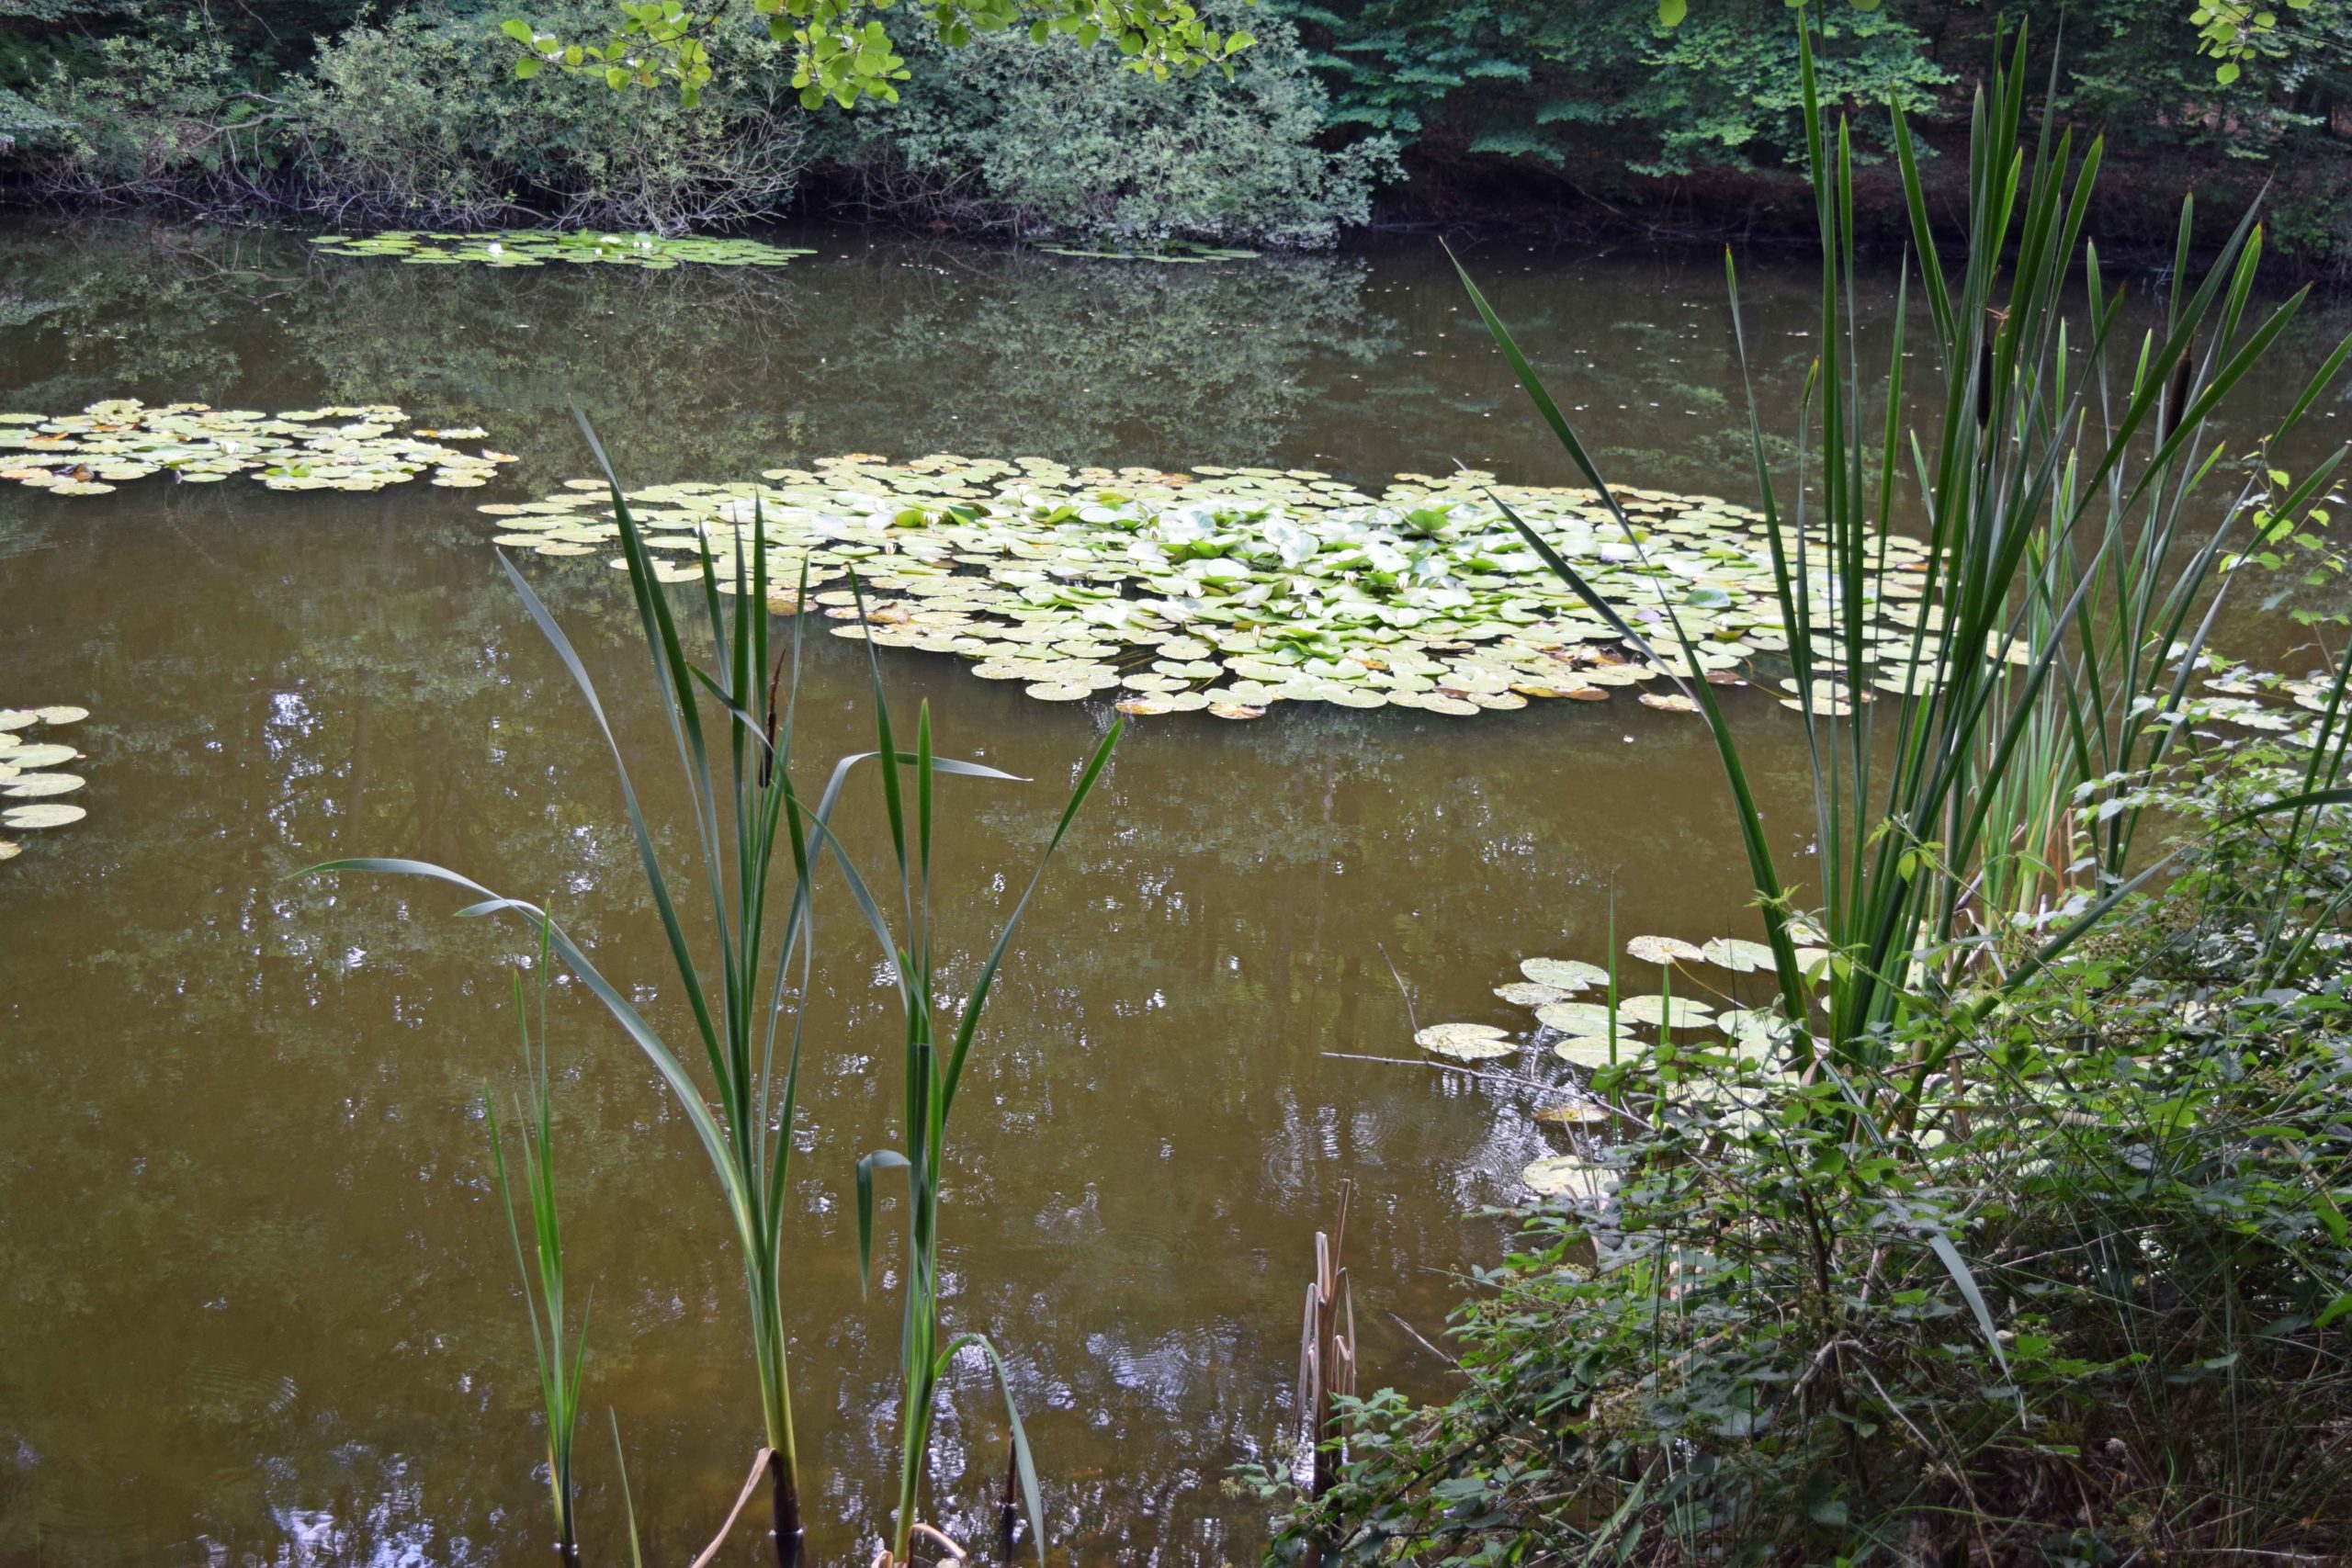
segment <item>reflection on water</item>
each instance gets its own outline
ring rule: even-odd
[[[457,900],[412,884],[283,880],[331,854],[413,852],[555,901],[665,1027],[682,1022],[593,728],[482,553],[474,500],[520,499],[583,468],[567,405],[590,411],[632,480],[729,477],[835,451],[1034,453],[1072,461],[1309,464],[1362,479],[1460,459],[1536,482],[1563,478],[1429,246],[1245,267],[1141,269],[818,234],[819,254],[775,274],[474,273],[320,258],[280,235],[19,222],[0,229],[0,404],[54,411],[119,394],[268,409],[383,399],[431,423],[479,423],[524,462],[487,491],[293,494],[141,481],[80,502],[0,490],[0,700],[85,704],[91,818],[0,870],[0,1562],[514,1562],[545,1548],[530,1358],[477,1106],[514,1066],[503,987],[521,936],[447,918]],[[989,1010],[946,1203],[949,1325],[988,1331],[1007,1353],[1046,1474],[1055,1540],[1088,1562],[1246,1561],[1261,1529],[1216,1482],[1281,1427],[1309,1239],[1344,1175],[1364,1188],[1351,1246],[1368,1381],[1437,1390],[1447,1374],[1419,1347],[1498,1231],[1464,1213],[1500,1198],[1544,1142],[1521,1106],[1446,1074],[1330,1058],[1409,1054],[1393,958],[1421,1017],[1522,1021],[1487,991],[1524,954],[1600,957],[1613,888],[1620,932],[1738,931],[1743,879],[1702,728],[1621,700],[1457,720],[1302,707],[1239,727],[1196,716],[1136,726],[1040,898]],[[726,1510],[754,1443],[739,1281],[697,1151],[633,1052],[570,986],[556,1000],[560,1171],[575,1280],[594,1283],[583,1529],[608,1556],[620,1534],[602,1407],[618,1410],[650,1551],[677,1561]],[[888,1288],[860,1298],[848,1206],[854,1155],[893,1139],[897,1035],[884,975],[831,888],[796,1178],[794,1370],[821,1561],[871,1540],[888,1498],[898,1304]],[[1738,493],[1747,456],[1723,431],[1739,398],[1713,258],[1566,258],[1490,250],[1473,262],[1635,482]],[[945,659],[906,653],[884,662],[894,702],[934,701],[944,746],[1037,781],[947,789],[943,927],[976,942],[992,930],[1104,713],[1032,703]],[[593,559],[527,566],[594,669],[663,821],[675,807],[616,579]],[[936,1439],[937,1510],[956,1532],[985,1540],[1004,1425],[981,1366],[958,1367]],[[1755,266],[1747,309],[1769,397],[1792,390],[1811,355],[1808,268]],[[807,766],[866,744],[859,649],[817,637],[800,728]],[[1768,818],[1803,843],[1792,716],[1749,700]],[[870,857],[879,840],[862,800],[849,836]]]

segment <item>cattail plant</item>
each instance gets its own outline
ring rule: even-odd
[[[323,863],[310,873],[361,871],[418,875],[454,885],[479,897],[461,915],[519,915],[600,1000],[660,1076],[705,1153],[735,1237],[749,1296],[754,1377],[764,1437],[751,1470],[770,1483],[778,1560],[789,1568],[802,1553],[803,1529],[787,1369],[786,1308],[792,1262],[785,1251],[784,1217],[805,1018],[788,982],[797,964],[803,987],[808,972],[811,826],[820,828],[855,757],[842,760],[813,810],[795,794],[790,773],[792,705],[798,681],[797,630],[788,650],[772,648],[764,520],[755,508],[750,548],[735,551],[723,586],[708,539],[701,547],[701,597],[716,657],[708,670],[689,661],[680,627],[611,465],[583,416],[580,427],[609,486],[634,602],[671,739],[689,794],[699,879],[710,901],[712,951],[697,957],[605,709],[577,653],[546,605],[502,552],[501,563],[529,615],[575,682],[611,753],[630,829],[707,1071],[702,1078],[547,911],[428,862],[364,857]]]
[[[1344,1428],[1335,1401],[1355,1396],[1357,1382],[1356,1335],[1348,1272],[1340,1261],[1356,1184],[1345,1179],[1340,1183],[1337,1216],[1332,1232],[1317,1231],[1315,1241],[1315,1273],[1307,1283],[1302,1329],[1297,1404],[1299,1444],[1294,1483],[1311,1503],[1329,1492],[1345,1456],[1338,1450]],[[1326,1542],[1309,1539],[1299,1558],[1304,1568],[1318,1568]]]
[[[2304,294],[2266,311],[2252,308],[2262,237],[2250,210],[2201,276],[2188,264],[2189,210],[2162,324],[2124,344],[2124,303],[2082,232],[2103,151],[2096,139],[2079,160],[2050,112],[2027,147],[2024,34],[1973,108],[1965,235],[1948,265],[1898,107],[1893,128],[1915,248],[1891,326],[1884,378],[1860,371],[1852,143],[1823,109],[1807,24],[1800,20],[1800,86],[1822,252],[1821,355],[1806,378],[1794,488],[1787,503],[1767,463],[1761,405],[1750,391],[1750,450],[1811,766],[1817,887],[1828,961],[1800,964],[1792,932],[1798,895],[1765,832],[1729,721],[1707,682],[1683,683],[1707,721],[1727,776],[1800,1066],[1824,1061],[1864,1092],[1883,1126],[1906,1125],[1944,1054],[1930,1046],[1898,1063],[1886,1047],[1917,996],[1985,1008],[2070,947],[2145,875],[2126,876],[2135,789],[2165,758],[2225,585],[2219,570],[2242,504],[2212,502],[2210,527],[2188,527],[2218,458],[2211,423],[2232,392],[2290,328]],[[2077,807],[2098,818],[2093,882],[2021,958],[1985,976],[1971,930],[2012,912],[2071,863]],[[1890,665],[1864,632],[1898,515],[1919,515],[1929,549],[1911,633]],[[1639,536],[1558,406],[1464,271],[1464,286],[1539,412],[1629,538]],[[1924,442],[1904,427],[1911,277],[1925,295],[1942,402]],[[1634,646],[1659,656],[1534,528],[1512,515],[1531,546]],[[2331,354],[2257,451],[2291,432],[2352,352],[2352,340]],[[2337,469],[2340,450],[2272,503],[2278,517],[2300,516]],[[1659,604],[1685,660],[1696,655],[1663,587]],[[1746,364],[1736,271],[1726,259],[1731,321]],[[2086,298],[2079,324],[2067,306],[2076,278]]]
[[[483,1097],[497,1185],[522,1281],[540,1388],[558,1557],[567,1564],[578,1563],[573,1449],[586,1345],[586,1310],[584,1303],[569,1361],[566,1356],[565,1269],[554,1179],[551,1096],[546,1027],[548,946],[543,934],[535,977],[538,1035],[536,1050],[522,976],[514,976],[513,1000],[520,1038],[527,1094],[517,1099],[517,1133],[535,1244],[527,1258],[515,1212],[507,1160],[492,1093],[485,1087]]]
[[[906,1565],[919,1517],[939,1382],[956,1355],[967,1348],[980,1351],[994,1371],[1006,1404],[1013,1474],[1041,1564],[1045,1561],[1042,1511],[1035,1467],[1001,1356],[986,1335],[968,1331],[944,1340],[940,1299],[940,1196],[945,1172],[948,1127],[983,1011],[1021,918],[1056,852],[1111,757],[1123,726],[1115,720],[1084,764],[1026,886],[1009,912],[960,1007],[943,1008],[936,987],[932,887],[935,773],[973,771],[967,765],[945,769],[934,761],[929,705],[919,708],[912,757],[899,753],[869,643],[882,799],[895,870],[897,926],[829,829],[820,821],[818,830],[835,854],[855,900],[889,960],[903,1021],[901,1132],[906,1147],[874,1151],[857,1160],[855,1177],[861,1279],[870,1273],[875,1178],[879,1170],[904,1170],[909,1192],[901,1361],[901,1411],[897,1505],[887,1557]],[[910,762],[914,775],[910,818],[902,771]]]

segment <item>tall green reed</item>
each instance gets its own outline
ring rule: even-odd
[[[907,1025],[907,1154],[884,1150],[859,1162],[861,1258],[870,1259],[872,1171],[893,1162],[908,1168],[912,1201],[897,1557],[906,1560],[939,1380],[967,1346],[984,1352],[1005,1385],[1015,1472],[1042,1560],[1042,1518],[1035,1466],[995,1346],[978,1334],[940,1344],[937,1224],[946,1123],[984,1006],[1022,913],[1117,741],[1115,723],[1088,761],[1027,888],[1014,907],[943,1043],[933,978],[929,899],[936,775],[1012,781],[1003,771],[934,754],[926,704],[912,752],[899,750],[869,649],[879,746],[838,759],[813,805],[795,789],[791,743],[801,663],[797,621],[788,649],[772,646],[765,517],[755,505],[750,549],[736,551],[723,583],[707,538],[700,552],[701,596],[715,657],[709,668],[693,662],[627,498],[585,417],[579,424],[608,485],[644,642],[686,789],[710,911],[716,985],[705,979],[623,755],[593,681],[555,618],[509,559],[500,561],[526,608],[577,685],[610,750],[639,856],[701,1045],[717,1114],[684,1061],[543,908],[499,895],[455,871],[419,860],[368,857],[324,862],[304,874],[360,871],[420,876],[451,884],[479,897],[460,916],[518,915],[583,982],[656,1069],[704,1149],[738,1240],[751,1309],[755,1375],[766,1439],[752,1466],[771,1481],[778,1560],[797,1563],[805,1542],[788,1382],[785,1307],[791,1262],[784,1248],[785,1201],[813,954],[811,894],[815,855],[830,851],[894,964]],[[900,945],[830,824],[854,765],[881,758],[884,795],[909,942]],[[915,772],[914,853],[910,857],[904,773]]]
[[[2126,875],[2131,810],[2098,811],[2100,790],[2120,802],[2164,760],[2218,603],[2219,570],[2238,505],[2200,536],[2188,526],[2204,480],[2222,466],[2212,418],[2293,322],[2305,296],[2253,310],[2261,232],[2249,210],[2199,277],[2183,243],[2163,322],[2124,349],[2125,291],[2109,289],[2095,244],[2082,238],[2103,148],[2096,138],[2079,161],[2050,111],[2027,148],[2024,34],[1972,107],[1965,234],[1947,265],[1899,108],[1893,127],[1914,247],[1894,306],[1883,378],[1863,371],[1851,138],[1823,107],[1808,30],[1801,21],[1800,86],[1822,257],[1820,355],[1807,379],[1789,502],[1770,470],[1761,409],[1749,381],[1751,457],[1807,745],[1826,964],[1801,964],[1792,933],[1799,890],[1764,829],[1736,738],[1712,687],[1687,682],[1718,749],[1772,950],[1781,1009],[1811,1036],[1802,1066],[1833,1071],[1883,1128],[1907,1122],[1948,1046],[1896,1056],[1899,1025],[1922,1008],[1973,1017],[2065,951],[2138,883]],[[2070,812],[2081,798],[2106,826],[2089,887],[2057,911],[2023,958],[1987,965],[1972,942],[1989,889],[2014,909],[2026,885],[2072,863]],[[1865,628],[1899,518],[1932,547],[1908,635],[1890,672]],[[1462,279],[1487,326],[1563,447],[1629,536],[1635,532],[1582,443],[1465,270]],[[1941,404],[1926,442],[1905,424],[1910,289],[1915,277],[1925,299]],[[1535,530],[1511,514],[1531,547],[1635,645],[1657,655]],[[2261,447],[2294,428],[2352,350],[2332,354]],[[2341,460],[2340,451],[2272,505],[2282,518],[2306,508]],[[1736,270],[1727,254],[1726,281],[1744,376],[1747,359]],[[1684,660],[1695,660],[1690,638],[1663,588],[1659,599]],[[1871,703],[1873,678],[1892,672],[1910,694]],[[2081,324],[2068,302],[2079,278]]]
[[[693,663],[641,533],[599,441],[582,416],[579,424],[609,487],[641,632],[688,796],[702,883],[711,903],[708,964],[698,961],[625,759],[591,677],[548,607],[503,553],[500,562],[528,613],[578,687],[611,753],[634,841],[699,1043],[708,1086],[547,911],[432,863],[399,858],[345,858],[310,868],[308,874],[362,870],[446,881],[480,897],[459,914],[480,918],[510,911],[524,919],[599,999],[658,1073],[704,1151],[737,1241],[751,1312],[754,1375],[765,1440],[753,1463],[770,1480],[778,1560],[797,1562],[805,1542],[789,1386],[785,1308],[793,1263],[784,1248],[785,1201],[806,1019],[787,983],[797,959],[804,993],[810,959],[810,831],[830,811],[854,757],[842,759],[813,811],[795,795],[790,773],[792,712],[799,674],[797,629],[788,649],[772,649],[764,521],[755,513],[752,548],[737,552],[723,585],[707,540],[701,554],[701,596],[716,659],[708,669]],[[717,724],[706,723],[705,698],[717,705]]]
[[[994,1371],[1005,1401],[1014,1475],[1041,1565],[1045,1553],[1042,1510],[1035,1465],[1001,1355],[986,1335],[968,1331],[942,1342],[940,1199],[945,1174],[949,1119],[966,1072],[978,1023],[1022,916],[1122,735],[1123,721],[1114,721],[1084,764],[1027,884],[1006,917],[960,1006],[944,1007],[937,987],[932,892],[935,768],[929,704],[920,706],[913,756],[898,751],[876,661],[868,645],[879,755],[899,760],[880,769],[881,790],[897,883],[897,928],[835,837],[820,827],[862,912],[890,962],[903,1023],[901,1133],[906,1147],[874,1151],[857,1160],[855,1174],[861,1279],[871,1273],[875,1175],[881,1170],[904,1170],[908,1185],[906,1273],[901,1349],[901,1403],[898,1497],[890,1540],[890,1558],[900,1565],[910,1562],[940,1382],[956,1356],[967,1348],[979,1350]],[[915,776],[911,825],[901,771],[910,761]]]
[[[549,949],[543,934],[535,979],[538,1026],[537,1049],[521,976],[514,976],[513,1002],[518,1025],[527,1095],[518,1097],[516,1123],[535,1246],[527,1258],[516,1217],[509,1168],[492,1094],[485,1086],[483,1101],[491,1139],[496,1182],[522,1280],[540,1389],[558,1555],[567,1563],[578,1563],[573,1449],[586,1348],[587,1303],[583,1303],[574,1347],[566,1363],[565,1269],[553,1164],[552,1100],[547,1047],[546,1012]]]

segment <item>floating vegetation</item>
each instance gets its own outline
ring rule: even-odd
[[[816,609],[846,623],[835,634],[967,658],[982,678],[1015,682],[1039,701],[1106,698],[1134,716],[1204,711],[1222,718],[1256,718],[1282,701],[1468,716],[1557,697],[1595,700],[1673,675],[1736,682],[1790,646],[1774,595],[1770,547],[1758,513],[1715,500],[1639,491],[1623,492],[1633,530],[1619,526],[1589,491],[1498,485],[1487,473],[1401,474],[1376,495],[1315,470],[1202,467],[1190,473],[935,456],[897,465],[867,454],[766,471],[766,484],[670,484],[629,497],[671,581],[698,578],[695,551],[707,539],[723,582],[761,510],[771,543],[770,581],[796,583],[805,564]],[[497,544],[558,557],[608,554],[619,535],[601,484],[572,480],[569,490],[536,502],[483,506],[503,525]],[[1632,624],[1660,628],[1669,603],[1700,644],[1695,662],[1676,649],[1653,663],[1549,571],[1495,504],[1498,496],[1529,519]],[[1901,660],[1914,637],[1896,613],[1911,608],[1926,550],[1898,537],[1888,544],[1890,568],[1862,607],[1873,643]],[[845,577],[854,567],[865,591],[864,617]]]
[[[84,788],[85,780],[77,774],[54,770],[82,756],[73,745],[35,738],[35,730],[74,725],[89,716],[79,706],[54,705],[36,708],[0,708],[0,830],[35,830],[68,825],[86,816],[84,807],[58,798]],[[14,858],[22,852],[19,843],[0,837],[0,862]]]
[[[63,496],[109,493],[120,483],[165,471],[188,483],[216,482],[244,472],[274,490],[375,491],[431,470],[433,484],[446,488],[478,488],[514,456],[484,448],[469,454],[433,438],[479,439],[478,430],[401,433],[406,413],[392,404],[328,407],[272,414],[185,402],[151,407],[134,399],[91,403],[81,414],[0,413],[0,478]]]
[[[775,267],[816,252],[806,248],[781,247],[744,239],[708,237],[666,237],[650,233],[588,230],[449,232],[395,231],[362,237],[331,234],[316,236],[311,241],[323,254],[396,258],[411,265],[445,265],[472,264],[503,267],[536,267],[552,262],[627,266],[652,270],[673,269],[683,265]]]
[[[1434,1024],[1419,1030],[1414,1036],[1417,1044],[1434,1055],[1458,1061],[1487,1060],[1513,1054],[1520,1048],[1511,1043],[1506,1031],[1494,1026],[1462,1022]]]
[[[1538,1197],[1554,1198],[1574,1194],[1589,1199],[1597,1198],[1609,1173],[1608,1168],[1573,1154],[1543,1157],[1526,1166],[1521,1179]]]
[[[1250,249],[1215,245],[1174,239],[1148,248],[1102,249],[1046,244],[1031,247],[1044,254],[1077,258],[1152,262],[1169,264],[1193,264],[1256,259],[1261,253]]]

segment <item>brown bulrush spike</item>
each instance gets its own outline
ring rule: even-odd
[[[1322,1496],[1337,1480],[1337,1465],[1343,1457],[1329,1445],[1337,1435],[1333,1406],[1335,1398],[1353,1395],[1356,1388],[1356,1340],[1347,1269],[1340,1264],[1356,1184],[1350,1180],[1340,1183],[1338,1216],[1332,1233],[1317,1232],[1315,1277],[1308,1284],[1303,1325],[1299,1403],[1301,1454],[1293,1477],[1311,1499]],[[1299,1559],[1305,1568],[1319,1568],[1325,1543],[1310,1538]]]

